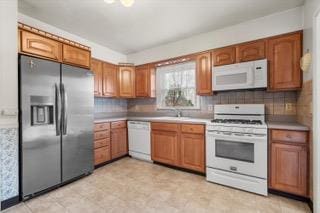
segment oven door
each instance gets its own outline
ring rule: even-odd
[[[215,131],[207,131],[207,143],[206,151],[207,167],[218,169],[251,176],[256,177],[263,178],[267,178],[267,139],[266,135],[244,135],[233,133],[229,133],[227,132],[223,133]]]
[[[229,65],[228,65],[224,66],[218,67],[213,67],[213,87],[215,91],[229,90],[238,89],[242,89],[253,88],[254,86],[254,71],[252,66]]]

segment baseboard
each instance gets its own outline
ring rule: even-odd
[[[19,203],[20,201],[18,194],[17,196],[10,198],[6,200],[1,201],[1,210],[3,210],[11,207]]]
[[[127,153],[126,155],[118,157],[108,161],[102,163],[95,166],[94,165],[94,169],[97,169],[106,165],[114,162],[119,160],[123,158],[130,157]]]
[[[198,175],[203,176],[205,176],[205,173],[200,172],[188,169],[183,168],[176,166],[170,165],[163,163],[155,161],[153,161],[153,163],[159,165],[167,167],[173,169],[182,171]]]
[[[268,191],[269,193],[285,197],[295,200],[300,201],[307,203],[307,204],[313,213],[313,203],[311,199],[307,197],[300,196],[288,193],[279,191],[273,189],[269,189]]]

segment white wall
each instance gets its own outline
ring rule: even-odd
[[[0,128],[3,127],[17,127],[17,116],[4,116],[3,111],[10,112],[8,111],[17,112],[18,90],[17,52],[17,0],[0,0],[0,27],[1,31],[0,36]]]
[[[127,56],[123,54],[110,49],[101,45],[95,43],[76,35],[70,33],[43,22],[41,21],[28,16],[21,13],[19,13],[18,16],[18,20],[23,23],[42,30],[55,34],[64,38],[66,38],[91,47],[92,57],[107,61],[113,63],[117,64],[120,62],[126,62],[127,60]]]
[[[303,7],[299,7],[253,20],[248,21],[235,25],[206,33],[197,35],[189,38],[159,46],[136,53],[128,55],[128,61],[137,64],[141,64],[160,60],[179,56],[197,52],[224,46],[257,39],[275,35],[294,31],[301,30],[303,25],[302,21]]]

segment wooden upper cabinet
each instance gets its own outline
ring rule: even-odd
[[[107,63],[103,63],[102,72],[102,96],[107,97],[117,97],[118,95],[118,77],[117,75],[118,71],[118,67],[115,65]]]
[[[211,95],[212,93],[212,77],[211,66],[212,68],[211,59],[211,53],[209,52],[198,55],[196,58],[196,86],[197,94],[200,95]]]
[[[307,152],[305,146],[287,145],[289,144],[272,143],[271,148],[271,178],[270,187],[274,189],[307,197],[308,196],[307,191],[307,166]]]
[[[185,168],[205,173],[205,143],[204,134],[198,134],[182,133],[181,136],[181,147],[180,145],[181,153],[181,166]]]
[[[213,50],[212,55],[212,59],[214,67],[215,66],[219,66],[223,65],[232,64],[236,62],[236,50],[235,46],[229,46],[231,47],[226,47]]]
[[[145,64],[147,65],[143,65],[135,67],[135,96],[138,97],[155,97],[155,68],[153,64]]]
[[[301,31],[296,33],[288,34],[275,37],[268,40],[268,44],[267,58],[269,62],[269,90],[273,91],[284,90],[291,90],[300,89],[302,85],[302,75],[300,67],[300,62],[302,47],[302,35]]]
[[[255,41],[241,44],[236,46],[236,53],[237,63],[243,62],[256,60],[263,59],[266,57],[265,50],[265,40],[257,40],[259,41]]]
[[[65,44],[63,44],[63,49],[62,58],[63,62],[69,64],[83,67],[88,68],[90,67],[90,63],[91,55],[90,51],[86,50],[80,48]]]
[[[94,74],[94,95],[97,96],[102,96],[102,63],[101,61],[95,59],[91,59],[91,69]]]
[[[62,48],[62,44],[57,41],[26,31],[20,31],[20,41],[21,39],[20,48],[20,52],[35,55],[46,58],[61,62],[62,56],[61,57]]]
[[[125,98],[131,98],[135,97],[135,71],[134,67],[119,67],[118,75],[119,83],[119,96]]]

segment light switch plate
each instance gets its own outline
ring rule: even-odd
[[[291,111],[292,111],[293,105],[292,103],[286,103],[285,106],[285,111],[288,111],[286,112]]]
[[[213,111],[213,105],[209,104],[208,107],[208,111]]]

